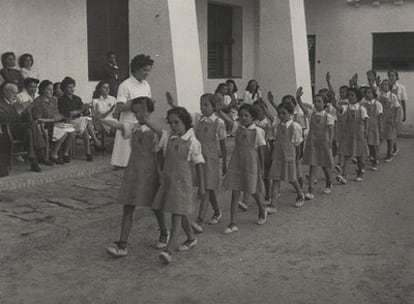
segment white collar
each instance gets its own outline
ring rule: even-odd
[[[132,82],[138,85],[141,85],[145,83],[145,80],[140,81],[136,79],[132,74],[129,78]]]
[[[280,123],[281,125],[286,127],[287,128],[291,127],[290,126],[293,122],[293,121],[291,118],[290,120],[286,122],[282,122]]]
[[[257,129],[257,127],[255,123],[254,122],[251,124],[247,127],[246,127],[240,123],[239,126],[243,127],[243,128],[251,130],[256,129]]]
[[[190,128],[187,132],[180,136],[178,135],[171,135],[170,138],[173,139],[180,138],[185,141],[188,141],[194,134],[193,128]]]
[[[326,110],[324,109],[321,111],[316,111],[316,109],[314,113],[319,116],[322,116],[326,114]]]
[[[360,107],[360,103],[356,103],[354,104],[349,104],[349,108],[352,110],[358,110]]]
[[[217,115],[214,113],[208,117],[201,114],[200,119],[201,122],[209,121],[214,122],[218,119]]]

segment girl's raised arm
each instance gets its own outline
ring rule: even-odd
[[[174,100],[172,94],[168,91],[166,92],[166,96],[167,104],[172,108],[178,107],[177,106],[174,102]]]
[[[326,79],[328,86],[329,90],[331,94],[331,104],[335,107],[333,108],[337,109],[341,114],[343,110],[342,106],[338,105],[337,102],[335,93],[331,84],[331,77],[329,72],[328,71],[326,75]]]
[[[273,107],[276,111],[277,110],[277,106],[274,101],[274,97],[271,91],[269,91],[267,95],[267,98],[269,102]]]
[[[303,102],[301,97],[303,96],[304,92],[302,87],[299,87],[296,92],[296,99],[299,106],[303,112],[306,117],[310,117],[311,113],[311,112],[310,108],[306,107]]]

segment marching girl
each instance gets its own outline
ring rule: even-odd
[[[172,213],[172,226],[170,234],[170,238],[164,250],[160,253],[159,257],[161,261],[167,264],[171,262],[172,258],[172,247],[175,246],[179,227],[182,227],[188,239],[182,245],[178,247],[178,251],[187,251],[197,245],[197,240],[192,230],[189,217],[194,208],[193,193],[193,178],[192,169],[194,165],[199,183],[198,194],[200,198],[205,195],[204,178],[203,168],[204,160],[201,150],[201,143],[196,139],[192,126],[192,117],[184,107],[176,107],[167,111],[167,121],[172,131],[159,130],[153,123],[148,120],[144,122],[161,138],[157,148],[162,150],[163,160],[161,178],[161,183],[152,206],[156,210],[166,213]]]
[[[223,182],[223,186],[227,189],[232,190],[231,211],[230,223],[224,231],[225,234],[233,233],[238,231],[236,215],[241,192],[250,193],[255,199],[259,209],[257,225],[263,225],[267,220],[267,211],[264,206],[263,197],[265,190],[263,181],[264,149],[266,145],[265,134],[264,130],[256,126],[254,122],[257,118],[257,113],[252,105],[248,104],[243,104],[239,109],[239,122],[235,122],[220,110],[220,115],[231,128],[235,134],[235,145],[228,169]]]
[[[337,119],[335,125],[334,133],[333,152],[334,158],[337,154],[338,158],[337,159],[337,164],[335,165],[335,169],[338,173],[342,171],[341,164],[343,162],[343,158],[339,151],[341,149],[339,149],[342,139],[342,134],[344,134],[345,120],[345,116],[337,112]],[[349,100],[348,102],[347,96],[348,86],[341,86],[339,90],[340,100],[336,103],[340,106],[349,105]]]
[[[363,180],[363,170],[367,153],[367,147],[366,136],[368,115],[366,109],[359,103],[362,98],[359,90],[355,88],[348,88],[348,95],[349,105],[338,105],[335,98],[332,99],[334,105],[341,115],[345,115],[345,122],[344,133],[340,136],[342,137],[339,151],[344,158],[341,165],[342,171],[336,178],[339,183],[343,184],[347,184],[346,173],[346,166],[350,157],[355,157],[357,161],[357,175],[355,180],[359,182]],[[326,79],[330,88],[332,87],[330,83],[330,74],[327,72]],[[331,91],[333,97],[335,92]]]
[[[313,101],[314,109],[312,112],[308,111],[304,113],[310,118],[310,126],[304,150],[303,164],[309,165],[309,185],[308,192],[305,196],[305,199],[310,200],[314,198],[313,189],[313,184],[315,169],[315,167],[322,167],[326,180],[326,185],[323,193],[327,194],[331,193],[332,184],[330,170],[334,164],[332,152],[332,145],[334,130],[335,119],[331,114],[327,113],[328,101],[319,95],[315,95]],[[298,103],[302,102],[300,98],[298,98]]]
[[[297,196],[294,206],[299,207],[303,206],[305,199],[302,189],[297,180],[296,155],[298,147],[302,144],[303,140],[302,131],[302,127],[297,123],[293,121],[293,118],[295,109],[293,103],[289,102],[282,102],[277,107],[277,111],[280,122],[273,128],[274,136],[273,150],[272,151],[271,160],[272,164],[270,168],[269,176],[272,181],[272,201],[269,209],[276,209],[275,207],[280,195],[280,181],[287,181],[294,186]]]
[[[225,122],[215,114],[216,108],[214,101],[214,95],[208,93],[200,96],[200,105],[201,115],[196,115],[194,126],[194,130],[196,137],[200,142],[203,156],[205,161],[204,168],[204,181],[206,193],[201,199],[201,203],[197,219],[191,225],[195,233],[202,233],[203,229],[202,225],[207,212],[209,201],[215,213],[207,223],[213,225],[218,224],[222,217],[222,213],[219,207],[217,199],[217,193],[219,189],[219,177],[220,173],[219,166],[219,160],[220,156],[218,148],[219,145],[222,159],[222,174],[225,175],[227,167],[226,163],[227,159],[227,152],[225,140],[227,136]],[[176,107],[171,94],[167,91],[167,102],[172,108]]]
[[[144,123],[149,115],[154,111],[154,105],[150,98],[146,97],[139,97],[131,101],[131,110],[136,116],[138,123],[126,125],[126,124],[112,122],[111,126],[123,131],[124,137],[131,138],[131,148],[132,152],[126,169],[124,173],[120,191],[119,202],[124,205],[120,237],[118,242],[115,242],[115,246],[108,247],[107,252],[115,257],[123,257],[128,254],[127,247],[127,243],[133,220],[133,214],[137,206],[144,207],[151,207],[159,186],[159,176],[155,150],[158,140],[157,134],[149,129]],[[166,247],[168,242],[169,234],[166,227],[163,213],[159,210],[153,210],[157,220],[160,230],[159,243],[155,246],[159,249]]]
[[[367,140],[369,151],[369,159],[372,164],[371,171],[378,171],[378,160],[377,155],[380,142],[380,138],[382,133],[382,124],[381,120],[383,111],[383,107],[381,103],[376,100],[377,96],[376,92],[376,88],[372,87],[367,87],[365,90],[365,99],[361,103],[366,109],[369,117],[367,127]]]
[[[387,152],[385,162],[390,163],[393,159],[393,150],[395,141],[397,137],[397,132],[399,112],[401,106],[398,101],[397,96],[391,92],[391,87],[388,79],[384,79],[381,84],[381,92],[379,98],[380,103],[382,104],[383,108],[382,128],[383,134],[382,139],[386,140],[387,144]]]

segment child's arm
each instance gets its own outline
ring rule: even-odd
[[[221,109],[217,109],[216,112],[219,117],[223,119],[227,127],[231,130],[233,130],[235,122],[233,120],[228,114],[224,113]]]
[[[264,162],[265,156],[264,158],[265,150],[265,146],[260,146],[259,148],[258,146],[258,152],[260,161],[261,171],[263,175],[264,169]]]
[[[299,106],[303,112],[306,117],[309,118],[311,116],[311,112],[310,107],[306,107],[303,102],[301,97],[302,97],[303,93],[304,95],[303,88],[301,87],[299,87],[296,92],[296,99]]]
[[[328,133],[329,147],[332,148],[333,139],[334,135],[334,125],[328,125]]]
[[[167,104],[172,108],[178,107],[177,106],[174,102],[174,100],[172,94],[168,91],[166,92],[166,96]]]
[[[379,137],[382,138],[383,131],[382,130],[382,114],[379,114],[377,117],[378,125]]]
[[[331,77],[329,72],[327,72],[326,77],[326,82],[327,80],[328,87],[331,93],[331,103],[338,112],[339,110],[339,113],[343,113],[343,107],[337,104],[337,101],[335,93],[331,84]]]
[[[227,172],[227,150],[226,143],[225,139],[219,141],[221,151],[222,159],[222,175],[224,176]]]
[[[277,106],[274,101],[274,97],[271,91],[269,91],[267,95],[268,100],[271,105],[272,105],[275,110],[277,110]]]

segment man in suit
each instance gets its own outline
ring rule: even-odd
[[[16,97],[18,92],[18,88],[16,84],[10,82],[6,82],[1,85],[0,94],[0,123],[3,127],[1,137],[2,137],[1,142],[5,141],[5,144],[0,145],[0,150],[1,158],[4,159],[3,155],[8,154],[10,147],[10,142],[5,140],[4,135],[6,131],[4,127],[5,124],[9,124],[12,137],[18,139],[23,139],[25,142],[31,164],[31,171],[37,172],[41,172],[38,162],[38,159],[41,154],[42,149],[45,149],[46,145],[45,138],[40,125],[36,122],[24,122],[13,105],[16,101]],[[7,159],[9,161],[8,156]]]

